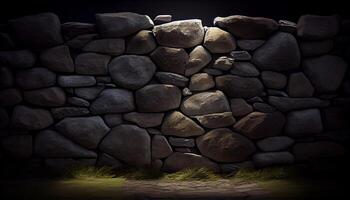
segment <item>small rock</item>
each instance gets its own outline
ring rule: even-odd
[[[207,128],[211,128],[211,129],[215,128],[219,128],[226,127],[232,125],[236,122],[235,118],[233,117],[231,112],[226,112],[222,113],[216,113],[198,116],[193,117],[195,118],[199,121],[201,125]]]
[[[291,97],[312,97],[314,92],[314,88],[310,82],[304,74],[305,73],[299,72],[298,73],[294,73],[289,76],[289,79],[287,89],[288,95]]]
[[[175,73],[183,75],[185,74],[185,68],[187,64],[189,61],[189,56],[184,49],[178,48],[176,48],[164,47],[161,46],[156,48],[150,55],[152,59],[161,71],[163,71]]]
[[[189,88],[192,91],[202,91],[210,89],[214,87],[215,85],[215,83],[212,77],[206,73],[197,73],[192,76],[190,81]]]
[[[232,97],[237,97],[248,98],[261,95],[263,91],[264,88],[261,82],[256,78],[241,77],[236,75],[222,75],[224,76],[219,76],[215,78],[216,86],[219,90],[223,91],[227,96]]]
[[[308,15],[304,15],[299,18],[299,20],[297,24],[297,35],[303,39],[310,40],[319,40],[333,37],[333,36],[337,35],[339,28],[339,21],[337,16],[326,16]]]
[[[91,103],[90,109],[91,113],[96,114],[118,113],[129,112],[134,110],[135,109],[134,102],[134,98],[132,92],[122,89],[106,89],[101,92],[101,93],[98,98]]]
[[[53,124],[54,121],[50,112],[46,110],[42,109],[36,109],[21,105],[19,105],[15,107],[13,111],[11,120],[14,127],[25,130],[38,130],[43,129]]]
[[[188,137],[201,135],[204,133],[204,129],[197,124],[192,120],[184,115],[180,112],[176,111],[172,111],[174,112],[169,113],[164,119],[161,129],[162,134],[167,135],[169,135],[181,137]]]
[[[209,27],[205,34],[203,45],[205,47],[212,53],[228,53],[236,49],[236,44],[235,40],[231,34],[219,28],[215,27]]]
[[[236,75],[242,76],[249,77],[259,76],[260,73],[252,63],[248,62],[235,62],[232,67],[230,71],[231,74]]]
[[[154,36],[152,31],[144,30],[142,30],[130,38],[127,42],[126,49],[126,53],[131,54],[147,54],[153,51],[157,46]]]
[[[83,49],[82,50],[86,52],[92,52],[110,55],[113,56],[117,56],[123,54],[125,50],[125,43],[124,39],[123,39],[117,38],[119,39],[100,39],[91,41],[85,45]]]
[[[75,107],[58,107],[60,108],[55,108],[51,109],[51,112],[54,118],[59,120],[65,118],[69,117],[73,117],[82,116],[90,114],[90,112],[87,108]]]
[[[36,57],[34,53],[28,50],[17,50],[15,51],[0,51],[0,64],[10,66],[19,69],[25,69],[33,67],[36,61]]]
[[[172,21],[172,15],[158,15],[154,18],[153,22],[154,20],[155,25],[158,25],[170,22]]]
[[[270,96],[278,96],[285,97],[289,97],[288,94],[287,95],[284,91],[269,89],[267,89],[267,94]]]
[[[244,40],[237,40],[237,43],[238,47],[245,51],[253,51],[260,47],[261,46],[265,43],[265,40],[246,40],[242,39]]]
[[[247,103],[244,99],[240,98],[232,98],[234,99],[230,99],[230,104],[233,116],[238,117],[246,115],[252,112],[253,112],[253,110],[252,106]]]
[[[43,51],[40,55],[40,60],[43,65],[49,69],[56,72],[70,72],[68,73],[74,72],[75,69],[73,60],[70,54],[70,51],[68,46],[62,45],[63,46],[58,46],[47,49]]]
[[[189,55],[189,61],[186,66],[185,75],[188,76],[192,75],[196,73],[209,64],[212,58],[210,53],[202,46],[197,46],[197,47],[193,49]]]
[[[218,76],[223,74],[224,73],[220,70],[211,68],[206,68],[202,71],[210,75],[214,76]]]
[[[234,59],[230,58],[226,56],[222,56],[220,57],[214,61],[213,65],[212,67],[216,69],[223,70],[225,71],[231,69],[231,67],[232,67],[234,63]]]
[[[260,168],[267,167],[275,165],[284,165],[293,164],[294,162],[294,157],[291,153],[287,152],[269,152],[267,153],[259,153],[255,154],[252,158],[254,163],[256,167]]]
[[[123,115],[123,118],[128,121],[136,123],[139,126],[144,128],[155,127],[161,125],[164,115],[164,113],[144,113],[130,112],[132,113],[127,113]]]
[[[193,94],[190,90],[189,88],[184,88],[182,91],[182,95],[185,96],[189,96]]]
[[[268,104],[264,103],[256,102],[257,103],[253,103],[253,106],[254,110],[261,112],[267,113],[271,113],[276,111],[276,109]]]
[[[305,110],[293,111],[287,114],[287,120],[285,128],[285,132],[288,136],[295,137],[301,137],[313,135],[322,132],[323,128],[320,112],[318,109],[309,109]]]
[[[173,153],[173,152],[172,148],[167,140],[164,136],[160,135],[154,135],[152,139],[152,158],[155,158],[160,159],[168,157],[169,155]]]
[[[279,30],[285,32],[287,32],[293,34],[297,32],[297,24],[293,22],[285,20],[280,20],[278,21],[279,25]]]
[[[25,101],[31,104],[39,106],[50,107],[62,106],[65,102],[66,101],[66,97],[65,93],[61,88],[57,87],[51,87],[49,88],[41,89],[29,91],[24,91],[23,93],[23,97]]]
[[[256,143],[259,148],[263,151],[267,152],[278,151],[282,151],[287,149],[293,145],[294,141],[292,138],[285,136],[276,136],[274,137],[269,137],[262,140],[260,140]]]
[[[57,81],[59,86],[64,87],[80,87],[91,86],[96,84],[96,81],[94,77],[92,76],[74,75],[63,75],[59,76]]]
[[[308,108],[317,107],[325,107],[329,105],[329,101],[316,98],[293,98],[285,97],[269,96],[268,99],[268,103],[273,106],[277,108],[279,110],[283,112],[286,112],[291,110],[295,110]]]
[[[168,84],[173,85],[180,87],[185,87],[187,84],[189,80],[187,77],[178,74],[167,72],[157,72],[155,75],[158,81],[164,84]]]
[[[169,137],[169,142],[172,146],[177,147],[195,147],[195,143],[194,139],[182,138]]]
[[[261,74],[261,78],[265,86],[272,89],[281,89],[285,87],[287,83],[287,77],[283,74],[277,72],[269,71],[263,71]]]
[[[250,52],[244,51],[232,51],[230,54],[233,59],[239,61],[250,61],[252,57],[251,56],[249,53]]]

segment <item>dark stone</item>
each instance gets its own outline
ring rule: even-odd
[[[142,30],[130,38],[127,42],[126,49],[126,53],[131,54],[147,54],[153,51],[157,46],[154,36],[152,31],[146,30]]]
[[[0,128],[3,129],[1,128],[6,128],[9,124],[10,123],[10,119],[5,109],[1,108],[0,109]]]
[[[260,47],[261,46],[265,43],[265,40],[246,40],[242,39],[244,40],[237,40],[237,43],[238,47],[242,49],[242,50],[249,51],[253,51]]]
[[[22,96],[19,90],[13,88],[9,88],[9,89],[0,90],[0,105],[3,106],[13,106],[18,104],[22,102]]]
[[[247,103],[244,99],[240,98],[233,98],[235,99],[230,99],[230,103],[232,114],[233,116],[238,117],[246,115],[254,111],[251,105]]]
[[[97,160],[96,166],[99,167],[108,167],[112,169],[113,170],[119,170],[123,168],[124,167],[123,163],[122,163],[118,160],[111,156],[105,153],[100,153]]]
[[[349,127],[349,123],[348,122],[350,117],[349,114],[349,108],[347,108],[343,106],[344,107],[332,107],[324,108],[322,111],[322,118],[324,125],[325,128],[329,130],[345,129]]]
[[[178,74],[167,72],[157,72],[155,75],[158,81],[164,84],[168,84],[173,85],[180,87],[185,87],[187,84],[189,80],[187,77]]]
[[[224,76],[219,76],[215,78],[216,83],[216,87],[220,90],[224,92],[227,96],[232,97],[250,98],[256,96],[260,96],[263,92],[263,88],[264,90],[262,83],[256,78],[247,78],[234,75],[222,75]]]
[[[172,146],[177,147],[195,147],[195,143],[194,139],[185,138],[181,138],[169,137],[169,142]]]
[[[106,89],[101,92],[101,93],[98,98],[91,103],[90,110],[93,114],[97,114],[116,113],[129,112],[134,110],[135,108],[134,104],[134,100],[132,92],[122,89]]]
[[[96,84],[96,80],[93,76],[75,75],[62,75],[58,77],[58,85],[62,87],[80,87],[91,86]]]
[[[16,45],[12,38],[11,37],[8,33],[4,33],[0,32],[0,51],[7,50],[12,50],[14,49]]]
[[[189,61],[189,56],[184,49],[180,48],[175,48],[165,47],[159,46],[156,50],[152,52],[150,56],[157,66],[158,66],[159,70],[176,73],[179,74],[184,75],[185,73],[185,68]]]
[[[75,69],[73,59],[71,58],[70,51],[68,46],[62,45],[63,46],[58,46],[51,48],[48,49],[44,51],[40,54],[40,58],[41,64],[42,64],[49,69],[56,72],[74,72]]]
[[[34,53],[28,50],[18,50],[14,51],[0,51],[0,64],[10,66],[14,68],[21,69],[25,69],[33,67],[36,61],[36,57]]]
[[[172,15],[158,15],[154,18],[153,22],[154,20],[155,25],[158,25],[170,22],[172,21]]]
[[[78,55],[75,60],[75,64],[76,64],[75,70],[77,74],[92,75],[106,75],[108,71],[107,66],[109,62],[111,57],[107,55],[105,55],[94,53],[84,53]]]
[[[14,108],[11,121],[12,121],[12,125],[17,128],[27,130],[38,130],[43,129],[53,124],[53,119],[49,111],[42,109],[36,109],[21,105],[19,105]]]
[[[295,34],[297,31],[297,24],[294,22],[289,21],[285,20],[280,20],[278,21],[279,25],[279,30],[285,32],[292,33],[290,34]]]
[[[333,37],[334,36],[338,33],[339,27],[339,20],[337,16],[326,16],[308,15],[304,15],[299,18],[299,20],[297,24],[297,35],[303,39],[310,40],[319,40]]]
[[[249,77],[259,76],[260,73],[252,63],[248,62],[235,62],[232,67],[230,71],[231,74],[236,75],[242,76]]]
[[[75,50],[80,50],[88,43],[94,39],[98,38],[98,35],[96,34],[83,34],[85,35],[80,35],[66,42],[65,44],[71,48]]]
[[[103,117],[106,124],[110,127],[112,127],[122,124],[123,120],[122,119],[122,115],[120,114],[105,114],[107,115],[103,115],[105,116]]]
[[[51,109],[52,114],[54,118],[59,120],[64,118],[71,117],[84,116],[90,114],[90,112],[87,108],[77,107],[58,107],[60,108],[55,108]]]
[[[236,49],[236,44],[235,40],[231,34],[219,28],[215,27],[209,27],[205,34],[203,45],[205,47],[212,53],[228,53]]]
[[[165,137],[161,135],[154,135],[152,139],[152,158],[155,158],[160,159],[168,157],[169,155],[173,153],[173,151],[169,143]]]
[[[127,113],[123,115],[123,118],[128,121],[136,123],[139,126],[144,128],[155,127],[161,125],[164,115],[164,113],[146,113],[130,112],[132,113]]]
[[[332,50],[333,46],[333,40],[324,40],[320,41],[305,41],[300,43],[300,48],[301,52],[304,57],[318,56],[321,55],[326,54]]]
[[[282,151],[287,149],[293,145],[294,141],[292,138],[285,136],[276,136],[274,137],[269,137],[262,140],[260,140],[256,143],[259,148],[263,151],[267,152],[278,151]]]
[[[222,113],[216,113],[198,116],[195,116],[195,118],[199,121],[201,125],[207,128],[211,128],[211,129],[215,128],[219,128],[226,127],[232,125],[236,122],[235,118],[233,117],[231,112],[226,112]]]
[[[239,61],[250,61],[252,57],[251,56],[249,53],[250,52],[244,51],[232,51],[230,54],[233,59]]]
[[[125,40],[123,39],[117,38],[119,39],[103,39],[93,40],[86,44],[82,50],[86,52],[92,52],[110,55],[113,56],[117,56],[123,54],[125,50]]]
[[[323,131],[323,127],[320,112],[318,109],[309,109],[305,110],[293,111],[289,113],[288,114],[286,118],[287,119],[286,123],[285,130],[286,135],[293,137],[299,137],[310,136],[314,135]]]
[[[81,98],[88,100],[93,100],[97,98],[101,92],[106,87],[102,86],[98,85],[99,86],[87,87],[79,88],[75,88],[74,91],[75,95]]]
[[[302,72],[297,72],[299,73],[294,73],[289,76],[289,79],[287,89],[288,95],[291,97],[312,97],[314,92],[314,88],[310,81],[307,78]]]
[[[264,84],[267,88],[276,89],[281,89],[285,87],[287,83],[287,77],[283,74],[277,72],[269,71],[263,71],[261,74],[261,78]]]
[[[50,87],[56,84],[56,74],[45,68],[34,68],[32,69],[25,70],[19,71],[16,75],[16,83],[20,88],[28,90],[43,88]]]
[[[33,144],[32,137],[31,135],[12,135],[1,139],[1,145],[4,150],[4,152],[8,154],[12,157],[18,159],[29,159],[32,155],[32,149]]]
[[[66,100],[66,96],[64,92],[61,88],[57,87],[51,87],[49,88],[41,89],[29,91],[24,91],[23,93],[23,97],[25,101],[31,104],[39,106],[50,107],[62,106],[65,102]]]
[[[319,107],[325,107],[329,105],[329,101],[316,98],[293,98],[285,97],[269,96],[268,99],[268,103],[273,106],[277,108],[279,110],[283,112],[286,112],[291,110],[295,110],[308,108]]]
[[[253,102],[253,106],[254,110],[261,112],[268,113],[275,112],[276,110],[275,108],[266,103],[255,102],[254,104]]]
[[[202,128],[195,122],[181,113],[182,112],[174,111],[170,113],[164,118],[164,121],[161,127],[161,133],[165,135],[169,135],[181,137],[188,137],[201,135],[204,133],[204,129]]]
[[[269,152],[267,153],[259,153],[255,154],[252,158],[254,163],[256,167],[260,168],[272,166],[277,165],[289,165],[294,163],[294,156],[289,152]]]
[[[66,22],[61,25],[62,34],[66,40],[73,38],[77,36],[87,34],[94,33],[96,32],[96,28],[95,24],[88,23],[74,22]]]
[[[5,67],[0,67],[0,89],[1,89],[13,86],[14,80],[12,72],[9,68]]]

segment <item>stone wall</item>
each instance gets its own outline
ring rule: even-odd
[[[350,81],[347,64],[350,52],[350,20],[342,20],[337,16],[301,16],[297,24],[282,20],[278,22],[271,19],[240,16],[217,17],[212,27],[203,27],[201,21],[196,19],[170,22],[171,16],[158,16],[153,22],[148,16],[131,13],[96,14],[96,24],[70,22],[61,24],[59,18],[54,13],[44,13],[11,20],[0,28],[0,85],[0,119],[0,157],[2,161],[35,161],[39,164],[57,168],[64,168],[80,165],[112,166],[117,169],[127,166],[149,166],[166,171],[175,171],[190,167],[206,167],[216,171],[229,172],[238,167],[262,167],[306,162],[315,159],[341,156],[345,154],[349,133],[348,111],[349,107]]]

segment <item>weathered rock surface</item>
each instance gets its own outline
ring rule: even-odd
[[[279,110],[283,112],[286,112],[291,110],[295,110],[308,108],[321,107],[325,107],[329,105],[329,101],[316,98],[293,98],[285,97],[269,96],[268,99],[268,103],[273,106],[275,107]]]
[[[307,78],[302,72],[297,72],[299,73],[294,73],[289,76],[288,84],[287,89],[288,95],[291,97],[312,97],[314,92],[314,88],[310,81]]]
[[[29,91],[24,91],[23,93],[23,97],[25,101],[31,104],[39,106],[50,107],[62,106],[65,102],[66,100],[66,96],[64,92],[61,88],[57,87],[51,87],[49,88],[41,89]]]
[[[152,31],[144,30],[142,30],[130,38],[127,42],[126,49],[126,53],[131,54],[147,54],[153,51],[157,46],[154,36]]]
[[[189,61],[186,66],[185,75],[188,76],[189,76],[198,72],[207,65],[208,65],[212,58],[210,53],[202,46],[197,46],[197,47],[193,49],[189,55]]]
[[[75,75],[62,75],[60,76],[59,76],[57,81],[59,86],[64,87],[80,87],[91,86],[96,84],[96,80],[93,76]]]
[[[256,143],[259,148],[263,151],[267,152],[276,151],[280,151],[285,150],[292,146],[294,142],[295,141],[291,138],[286,136],[276,136],[274,137],[270,137],[260,140]]]
[[[203,45],[206,48],[212,53],[228,53],[236,49],[236,44],[235,40],[231,34],[219,28],[215,27],[209,27],[205,34]]]
[[[289,152],[269,152],[267,153],[261,153],[255,154],[252,158],[255,166],[259,168],[260,168],[277,165],[284,165],[293,164],[294,162],[294,156]]]
[[[215,128],[219,128],[226,127],[232,125],[236,122],[235,118],[233,117],[231,112],[226,112],[222,113],[216,113],[198,116],[193,117],[196,118],[200,123],[200,124],[206,128],[211,128],[211,129]]]
[[[156,158],[159,159],[168,157],[169,155],[173,153],[173,151],[169,143],[165,137],[161,135],[154,135],[152,139],[152,158]]]
[[[139,126],[144,128],[155,127],[161,125],[164,115],[164,113],[144,113],[133,112],[125,114],[124,113],[123,117],[125,120],[136,123]]]
[[[125,40],[123,39],[117,38],[119,39],[102,39],[94,40],[86,44],[82,50],[86,52],[92,52],[110,55],[113,56],[117,56],[123,54],[125,50]]]
[[[255,78],[248,78],[242,77],[235,75],[225,75],[221,76],[217,76],[215,80],[217,88],[222,91],[228,96],[231,97],[235,97],[250,98],[252,97],[261,95],[263,91],[263,86],[259,79]]]
[[[308,110],[293,111],[287,114],[287,120],[285,128],[285,133],[290,136],[293,137],[300,137],[314,135],[314,134],[322,132],[323,128],[320,112],[318,109],[306,109]]]
[[[239,98],[233,98],[235,99],[230,99],[230,105],[232,113],[233,116],[237,116],[237,117],[246,115],[252,112],[253,112],[253,107],[244,100],[245,99]]]
[[[74,72],[75,69],[73,60],[71,57],[69,47],[64,45],[60,45],[62,46],[58,46],[47,49],[40,54],[40,61],[44,66],[53,71],[58,72]]]
[[[157,72],[155,75],[158,81],[164,84],[168,84],[173,85],[180,87],[185,87],[187,84],[189,80],[187,77],[178,74],[167,72]]]
[[[129,112],[134,110],[135,108],[133,95],[130,91],[122,89],[106,89],[101,92],[101,93],[98,98],[91,103],[90,110],[93,114],[97,114],[116,113]]]
[[[152,52],[150,56],[155,63],[161,71],[163,71],[175,73],[183,75],[185,71],[186,66],[189,61],[189,56],[184,49],[180,48],[163,47],[161,46],[156,48],[156,50]]]
[[[212,76],[207,74],[208,73],[197,73],[192,76],[190,81],[189,88],[191,91],[202,91],[207,90],[214,87],[215,85],[215,83]]]
[[[32,137],[31,135],[12,135],[7,137],[6,137],[1,140],[1,145],[4,150],[5,153],[8,154],[13,157],[19,159],[29,159],[32,155],[32,149],[33,144]]]
[[[43,129],[53,124],[53,120],[52,116],[49,111],[43,109],[31,108],[26,106],[20,105],[19,105],[15,107],[13,111],[11,120],[14,127],[21,129],[28,130],[38,130]]]
[[[216,69],[223,70],[228,70],[232,68],[230,67],[232,67],[234,63],[234,59],[232,58],[230,58],[226,56],[222,56],[218,58],[217,58],[214,62],[212,67]]]
[[[164,118],[164,121],[161,127],[161,130],[162,134],[183,137],[188,137],[201,135],[204,133],[204,129],[202,128],[192,120],[181,113],[182,112],[175,111],[170,113]]]
[[[330,38],[334,36],[338,33],[339,27],[339,20],[337,16],[324,16],[308,15],[304,15],[299,18],[299,20],[297,24],[297,35],[303,39],[310,40],[318,40],[323,39]]]

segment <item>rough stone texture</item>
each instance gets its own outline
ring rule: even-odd
[[[44,66],[53,71],[58,72],[74,72],[75,69],[73,59],[71,58],[70,51],[68,46],[62,45],[63,46],[58,46],[47,49],[40,54],[40,61]]]
[[[165,161],[162,169],[167,172],[172,172],[179,171],[184,169],[193,168],[206,168],[215,172],[217,172],[220,170],[219,166],[215,163],[204,157],[203,156],[191,153],[184,153],[176,152],[172,154],[165,160]]]
[[[304,57],[308,57],[321,55],[326,54],[332,50],[333,46],[333,40],[324,40],[320,41],[313,41],[301,42],[299,46],[302,54]]]
[[[193,95],[183,101],[181,105],[181,111],[185,114],[191,116],[210,114],[214,113],[229,112],[230,110],[229,104],[228,101],[225,96],[222,92],[217,90],[217,91],[208,92],[204,92]]]
[[[200,123],[200,124],[206,128],[211,128],[211,129],[215,128],[219,128],[226,127],[232,125],[236,122],[235,118],[233,117],[231,112],[226,112],[222,113],[216,113],[198,116],[193,117],[196,118]]]
[[[234,60],[241,61],[250,61],[252,57],[251,56],[249,52],[245,51],[232,51],[230,54],[230,55]]]
[[[252,97],[261,95],[263,91],[263,86],[259,79],[255,78],[248,78],[242,77],[235,75],[225,75],[217,77],[216,77],[215,81],[218,89],[224,92],[227,96],[231,97],[235,97],[250,98]]]
[[[62,106],[65,102],[66,100],[66,96],[64,92],[61,88],[57,87],[51,87],[49,88],[41,89],[29,91],[24,91],[23,93],[23,97],[25,101],[31,104],[39,106],[50,107]]]
[[[187,77],[178,74],[167,72],[157,72],[155,75],[158,81],[164,84],[168,84],[173,85],[180,87],[185,87],[187,84],[189,80]]]
[[[38,130],[43,129],[53,124],[53,120],[52,116],[49,111],[43,109],[33,108],[21,105],[19,105],[15,107],[13,111],[11,120],[14,127],[21,129],[28,130]]]
[[[98,98],[91,103],[90,110],[93,114],[97,114],[116,113],[129,112],[134,110],[135,108],[133,95],[130,91],[122,89],[106,89],[101,92],[101,93]]]
[[[195,143],[194,139],[184,138],[169,137],[169,143],[174,147],[189,147],[187,148],[195,147]]]
[[[136,123],[139,126],[144,128],[155,127],[161,125],[164,115],[164,113],[142,113],[133,112],[125,114],[124,113],[123,117],[125,120]]]
[[[117,56],[123,54],[125,50],[125,40],[123,39],[117,38],[119,39],[102,39],[94,40],[86,44],[82,50],[86,52],[92,52],[110,55],[113,56]]]
[[[284,165],[293,164],[294,162],[294,156],[289,152],[270,152],[266,153],[261,153],[255,154],[252,158],[254,163],[256,167],[260,168],[267,167],[275,165]]]
[[[197,145],[200,151],[203,155],[212,159],[219,162],[238,162],[246,160],[255,150],[255,146],[251,141],[244,137],[225,128],[215,129],[211,131],[202,136],[198,137],[196,140]]]
[[[87,108],[79,107],[57,107],[59,108],[55,108],[51,109],[51,112],[54,118],[57,119],[62,119],[67,117],[71,117],[82,116],[90,114],[90,112]]]
[[[177,108],[180,106],[181,96],[181,92],[176,86],[161,84],[152,84],[144,87],[136,91],[135,96],[136,104],[139,112],[161,112]]]
[[[58,45],[63,43],[63,39],[61,35],[61,26],[59,18],[55,14],[51,13],[40,13],[42,14],[32,15],[26,16],[11,20],[9,22],[10,27],[17,41],[27,46],[34,48],[46,48]]]
[[[106,75],[108,70],[107,69],[107,65],[110,59],[110,57],[111,56],[94,53],[84,53],[78,55],[75,60],[75,65],[76,63],[75,69],[76,73],[80,74],[89,75]]]
[[[155,158],[160,159],[168,157],[169,155],[173,153],[173,151],[169,143],[165,137],[161,135],[154,135],[152,139],[152,158]]]
[[[99,147],[103,151],[132,166],[143,166],[151,164],[151,141],[150,137],[145,129],[140,128],[134,125],[119,125],[119,126],[112,128],[109,134],[104,138]]]
[[[20,69],[25,69],[33,67],[36,61],[36,57],[34,53],[28,50],[17,50],[15,51],[0,51],[0,64],[9,66]]]
[[[4,150],[5,153],[10,155],[12,157],[19,159],[29,159],[32,155],[32,149],[33,144],[31,135],[13,135],[6,137],[1,140],[1,145]]]
[[[262,140],[260,140],[256,143],[260,150],[267,152],[278,151],[282,151],[287,149],[293,145],[294,141],[292,138],[285,136],[277,136],[273,137],[269,137]]]
[[[303,61],[303,68],[304,72],[309,79],[315,87],[316,90],[321,93],[328,93],[335,92],[339,87],[347,69],[347,65],[345,61],[341,58],[336,56],[328,55],[323,56],[314,58],[307,59]]]
[[[212,76],[207,74],[208,73],[198,73],[191,76],[189,87],[189,89],[192,91],[204,91],[213,88],[215,85],[215,83]]]
[[[201,135],[204,133],[204,129],[202,128],[192,120],[181,113],[182,112],[175,111],[170,113],[164,118],[164,121],[161,127],[161,130],[162,134],[183,137],[188,137]]]
[[[146,15],[141,15],[136,13],[124,12],[118,13],[104,13],[95,15],[97,28],[100,35],[105,38],[117,38],[127,36],[137,32],[144,29],[148,29],[153,27],[153,23],[151,19]]]
[[[329,105],[329,101],[316,98],[293,98],[285,97],[269,96],[268,100],[269,104],[275,107],[279,110],[283,112],[286,112],[291,110],[295,110],[308,108],[319,107],[325,107]]]
[[[47,158],[94,158],[97,156],[95,152],[85,149],[82,147],[65,138],[65,137],[56,132],[52,130],[45,130],[40,132],[39,132],[35,139],[35,148],[34,146],[35,153],[42,157]]]
[[[314,92],[314,88],[310,81],[307,78],[302,72],[297,72],[299,73],[294,73],[289,76],[288,84],[287,89],[288,95],[291,97],[312,97]]]
[[[188,48],[193,47],[203,42],[204,34],[204,29],[201,20],[193,19],[194,20],[189,20],[175,21],[168,23],[160,25],[154,27],[153,31],[157,41],[159,45],[182,48]]]
[[[13,106],[18,104],[22,102],[22,96],[19,90],[12,88],[7,88],[9,89],[0,90],[0,105],[3,106]]]
[[[96,149],[98,145],[101,140],[110,130],[101,117],[97,116],[92,117],[74,117],[66,118],[61,121],[55,125],[55,128],[62,134],[68,138],[81,145],[89,149]]]
[[[185,75],[188,76],[189,76],[196,73],[206,66],[210,62],[212,58],[210,53],[202,46],[197,46],[197,47],[193,49],[189,55],[189,61],[186,66]]]
[[[226,56],[222,56],[218,58],[214,61],[214,62],[212,67],[216,69],[223,70],[228,70],[232,68],[230,67],[232,67],[234,63],[234,59],[230,58]]]
[[[236,49],[236,44],[235,40],[231,34],[219,28],[215,27],[209,27],[205,34],[203,45],[205,47],[212,53],[228,53]]]
[[[126,53],[131,54],[147,54],[153,51],[157,46],[154,36],[152,31],[144,30],[142,30],[130,38],[127,42],[126,49]]]
[[[171,72],[183,75],[185,72],[185,68],[187,64],[189,61],[189,56],[184,49],[180,48],[176,48],[164,47],[161,46],[156,48],[156,50],[152,52],[150,56],[157,66],[161,71]]]
[[[284,75],[280,73],[271,71],[263,71],[261,74],[261,78],[265,86],[272,89],[281,89],[285,87],[287,83],[287,77]]]
[[[244,100],[245,99],[239,98],[233,98],[235,99],[230,99],[230,105],[232,113],[233,116],[238,117],[246,115],[252,112],[253,112],[253,107]]]
[[[248,62],[235,62],[232,67],[230,71],[231,74],[236,75],[250,77],[258,76],[260,73],[252,63]]]
[[[295,69],[299,67],[301,58],[299,50],[298,44],[294,36],[288,33],[279,32],[274,35],[270,37],[268,41],[254,52],[253,57],[253,61],[260,69],[265,70],[270,70],[283,71]]]
[[[265,40],[237,40],[237,43],[238,47],[242,49],[242,50],[249,51],[253,51],[260,47],[261,46],[265,43]]]
[[[0,89],[7,88],[7,87],[11,87],[13,85],[14,81],[13,75],[11,70],[9,68],[5,67],[0,67]]]
[[[269,113],[253,112],[238,121],[234,126],[233,128],[240,133],[241,133],[252,139],[257,139],[269,137],[274,136],[281,134],[283,128],[286,120],[283,114],[279,112]]]
[[[18,72],[15,79],[16,83],[20,88],[28,90],[43,88],[53,86],[56,82],[56,74],[45,68],[31,68],[33,69],[23,70]]]
[[[310,40],[318,40],[323,39],[330,38],[334,36],[338,33],[339,27],[339,20],[337,16],[324,16],[308,15],[304,15],[299,18],[299,20],[297,24],[297,35],[303,39]]]
[[[323,128],[320,112],[318,109],[306,109],[308,110],[293,111],[287,114],[287,120],[285,128],[285,133],[290,136],[293,137],[300,137],[314,135],[318,133],[322,132]]]
[[[81,98],[88,100],[92,100],[96,99],[99,95],[105,88],[104,86],[99,85],[97,86],[89,87],[75,88],[74,91],[75,95]]]
[[[74,75],[62,75],[60,76],[59,76],[57,81],[59,86],[64,87],[80,87],[91,86],[96,84],[96,79],[92,76]]]
[[[232,15],[234,16],[222,17],[216,17],[214,20],[214,25],[222,28],[227,30],[235,36],[245,39],[256,39],[265,38],[273,32],[278,29],[278,24],[274,20],[260,17],[252,17],[237,15]]]
[[[124,55],[113,59],[108,66],[112,79],[116,84],[129,89],[134,89],[132,90],[138,89],[143,86],[150,81],[154,74],[156,70],[156,66],[154,64],[151,59],[145,56],[128,55]]]

